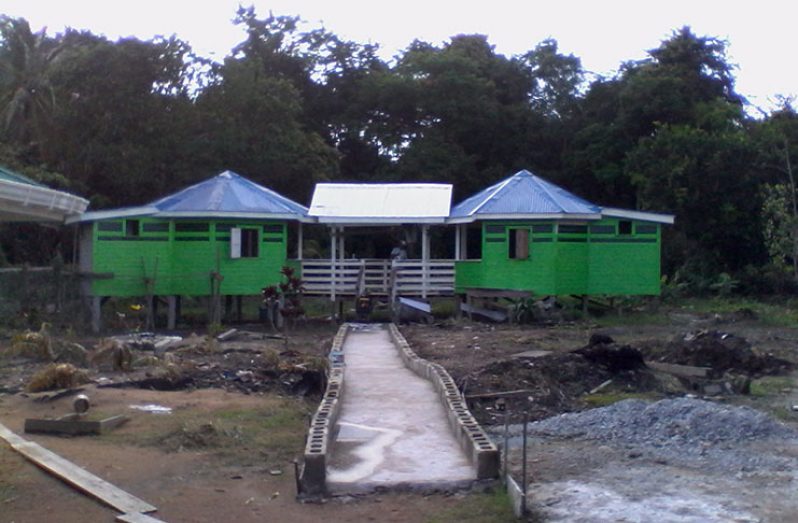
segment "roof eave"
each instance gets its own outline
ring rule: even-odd
[[[412,224],[444,224],[446,221],[446,217],[350,217],[338,216],[334,217],[318,216],[314,216],[318,223],[332,225],[349,225],[353,226],[372,225],[389,225]]]
[[[2,210],[0,214],[7,213],[9,218],[15,221],[36,221],[43,220],[47,221],[64,222],[67,217],[82,213],[89,204],[88,200],[68,193],[43,186],[7,180],[0,180],[0,201],[2,201]]]
[[[602,208],[602,215],[611,217],[624,218],[672,225],[675,221],[675,216],[670,214],[645,212],[645,211],[630,210],[614,208]]]
[[[494,214],[485,214],[456,217],[447,219],[446,224],[464,224],[479,221],[508,220],[595,220],[601,219],[601,214],[597,213],[498,213]]]

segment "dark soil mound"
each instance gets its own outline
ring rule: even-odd
[[[466,381],[466,397],[471,396],[469,403],[474,413],[482,423],[501,422],[503,418],[502,408],[511,411],[515,420],[526,410],[530,420],[542,419],[558,413],[580,410],[585,407],[580,397],[611,378],[617,387],[639,391],[653,390],[658,386],[656,380],[647,369],[612,371],[606,366],[597,364],[580,354],[572,353],[555,353],[535,358],[516,358],[491,363],[468,377]],[[517,394],[495,395],[491,393],[504,393],[517,390]],[[468,391],[480,391],[471,395]],[[501,398],[500,404],[496,399]]]
[[[660,354],[658,359],[662,362],[711,368],[713,377],[719,377],[727,372],[740,373],[754,376],[785,373],[792,369],[793,365],[788,361],[780,359],[768,354],[761,354],[754,350],[746,339],[734,335],[713,330],[689,333],[683,337],[667,344],[664,351]]]

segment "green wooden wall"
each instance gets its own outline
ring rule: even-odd
[[[470,288],[527,290],[539,295],[589,294],[594,295],[658,295],[660,291],[660,226],[655,223],[608,218],[588,223],[525,222],[483,222],[482,227],[482,260],[458,261],[456,265],[456,292],[461,293]],[[515,229],[529,230],[529,253],[526,259],[512,259],[510,255],[510,236]]]
[[[146,280],[151,279],[154,283],[154,295],[202,296],[210,294],[210,273],[217,270],[223,277],[220,293],[230,295],[257,295],[263,287],[281,282],[280,270],[286,263],[286,227],[284,222],[269,221],[178,219],[173,220],[136,218],[99,221],[92,224],[91,259],[93,273],[113,275],[109,278],[95,279],[92,284],[92,294],[98,296],[142,296],[147,294]],[[230,231],[232,227],[257,229],[258,256],[233,259],[230,254]]]

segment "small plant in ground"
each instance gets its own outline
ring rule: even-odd
[[[269,311],[268,316],[273,328],[276,327],[273,315],[276,307],[279,314],[290,323],[291,327],[295,326],[296,320],[305,314],[305,310],[302,303],[302,295],[304,291],[304,285],[301,279],[295,276],[295,270],[291,267],[285,266],[280,270],[285,280],[276,286],[273,285],[263,288],[261,292],[263,299],[263,306]]]

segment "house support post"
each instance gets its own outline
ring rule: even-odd
[[[167,328],[171,330],[176,329],[177,315],[177,297],[172,295],[166,297],[168,309],[167,316]]]
[[[303,222],[298,222],[297,245],[297,259],[301,261],[303,258]]]
[[[429,272],[430,268],[429,263],[429,255],[430,257],[429,248],[429,225],[423,225],[422,228],[422,298],[426,299],[428,295],[429,277]]]
[[[337,248],[338,239],[337,238],[337,228],[334,226],[330,228],[331,240],[331,290],[330,299],[334,304],[336,300],[336,270]]]
[[[462,225],[455,225],[455,251],[454,260],[461,260],[461,231]]]
[[[92,296],[90,303],[91,329],[93,333],[99,333],[102,327],[102,323],[101,322],[102,318],[101,314],[102,310],[102,297],[98,296]]]

